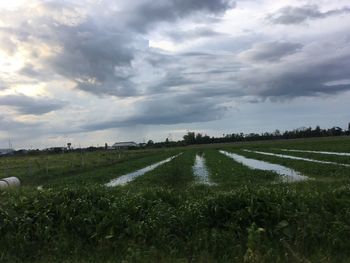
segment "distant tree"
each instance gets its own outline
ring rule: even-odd
[[[187,145],[194,144],[195,144],[196,140],[195,137],[195,133],[193,132],[188,132],[187,134],[183,136],[183,138],[185,142]]]
[[[208,135],[204,135],[206,136],[203,136],[202,141],[203,139],[203,143],[210,143],[210,137]]]
[[[109,144],[105,143],[105,147],[104,147],[106,151],[108,149],[108,145]]]
[[[195,142],[198,144],[202,143],[202,141],[203,137],[201,133],[197,133],[199,134],[196,134],[195,138]]]
[[[320,126],[316,126],[315,130],[314,131],[314,135],[317,137],[321,136],[321,131]]]
[[[279,130],[277,128],[274,133],[274,136],[281,136],[281,134]]]
[[[71,148],[71,143],[69,143],[71,142],[67,143],[67,147],[69,151]]]
[[[149,140],[147,143],[147,146],[153,146],[154,144],[153,140]]]

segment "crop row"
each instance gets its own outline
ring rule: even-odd
[[[135,159],[156,154],[160,152],[150,151],[105,151],[103,152],[89,152],[75,153],[75,152],[60,154],[43,155],[33,156],[22,156],[0,157],[0,177],[16,176],[29,183],[34,179],[38,177],[53,174],[59,175],[67,173],[77,173],[99,167],[106,166],[129,160]]]

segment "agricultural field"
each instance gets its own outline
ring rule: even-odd
[[[345,137],[291,140],[190,146],[181,148],[169,148],[153,150],[107,151],[88,153],[69,153],[53,155],[12,157],[0,157],[0,178],[16,175],[22,182],[21,188],[0,190],[0,262],[350,262],[350,137]]]

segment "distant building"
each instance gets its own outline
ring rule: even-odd
[[[15,151],[12,149],[0,149],[0,155],[9,155],[14,153]]]
[[[127,149],[133,147],[139,147],[139,144],[138,144],[134,142],[118,142],[112,145],[112,149]]]

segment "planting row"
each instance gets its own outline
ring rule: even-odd
[[[30,176],[21,174],[18,175],[24,186],[37,186],[41,185],[53,187],[72,185],[105,184],[109,186],[115,186],[124,185],[132,182],[132,186],[186,186],[194,183],[212,186],[238,186],[243,183],[254,183],[258,184],[303,181],[307,179],[313,179],[326,180],[330,179],[343,180],[349,179],[350,173],[350,158],[344,153],[319,152],[304,150],[294,150],[271,148],[248,148],[228,148],[224,150],[204,149],[197,149],[173,150],[125,153],[123,157],[117,161],[107,165],[97,166],[75,171],[67,171],[63,169],[51,170],[47,173],[37,173]]]
[[[160,162],[117,178],[109,182],[106,186],[111,186],[124,185],[134,180],[132,186],[160,186],[165,185],[172,186],[179,185],[184,186],[190,183],[202,184],[212,186],[220,185],[223,186],[242,186],[242,184],[256,184],[303,181],[310,179],[349,179],[350,165],[328,161],[323,161],[312,159],[272,153],[268,152],[254,151],[242,149],[242,150],[221,151],[213,150],[206,150],[199,152],[195,150],[189,150],[179,156],[174,156]]]

